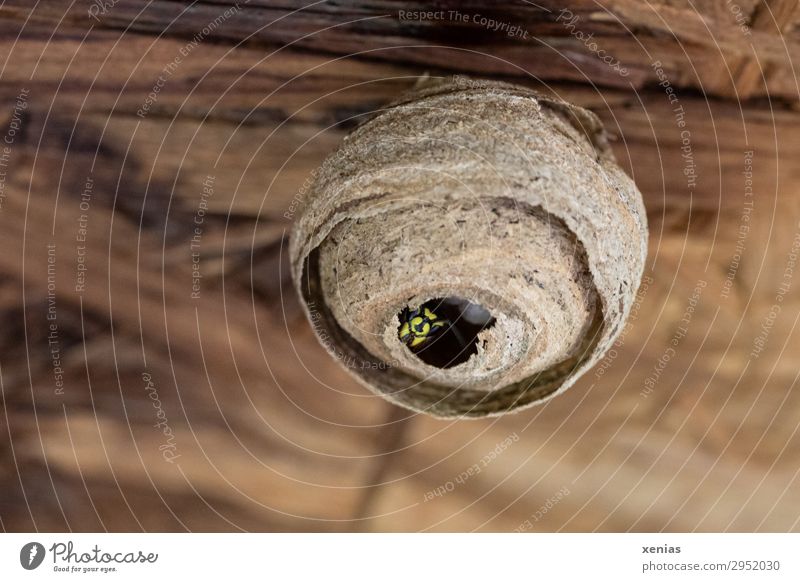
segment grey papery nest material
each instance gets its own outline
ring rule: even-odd
[[[353,375],[376,393],[403,407],[440,417],[480,417],[503,414],[540,403],[570,387],[578,377],[600,359],[622,329],[642,275],[647,249],[646,217],[640,193],[615,162],[597,116],[581,108],[510,84],[462,80],[426,81],[355,130],[323,164],[305,200],[291,238],[292,274],[308,315],[323,344]],[[446,325],[421,349],[411,349],[397,333],[409,312],[428,305]]]

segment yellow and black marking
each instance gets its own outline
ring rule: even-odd
[[[446,328],[450,325],[448,320],[439,318],[433,311],[426,307],[421,310],[419,309],[413,310],[405,309],[402,316],[401,326],[398,332],[399,339],[406,344],[409,348],[418,349],[424,346],[440,333],[439,332]]]

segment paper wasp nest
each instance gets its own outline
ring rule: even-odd
[[[600,358],[622,329],[641,277],[646,256],[647,228],[642,198],[633,183],[616,164],[599,120],[587,110],[508,84],[444,80],[419,86],[353,132],[322,166],[292,233],[291,255],[293,278],[317,333],[330,352],[372,391],[402,406],[439,417],[481,417],[501,414],[537,404],[563,391]],[[413,348],[400,328],[410,322],[418,338]]]

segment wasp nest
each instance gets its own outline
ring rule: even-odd
[[[508,84],[444,80],[421,85],[353,132],[321,167],[292,233],[291,258],[294,279],[314,328],[326,348],[371,390],[399,405],[439,417],[481,417],[501,414],[539,403],[567,389],[602,356],[622,329],[641,277],[646,254],[647,228],[641,195],[615,162],[598,118],[582,108]]]

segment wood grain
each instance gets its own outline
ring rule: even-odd
[[[118,1],[95,22],[86,3],[8,1],[0,9],[0,135],[7,135],[21,89],[30,91],[21,129],[12,143],[0,211],[0,373],[3,409],[0,428],[0,524],[7,531],[239,531],[509,531],[798,530],[797,375],[797,280],[770,320],[800,222],[795,63],[800,50],[796,13],[787,2],[741,1],[753,37],[746,39],[727,2],[617,0],[504,4],[490,9],[478,1],[436,3],[436,7],[522,27],[531,37],[523,42],[474,22],[402,20],[398,11],[425,9],[428,3],[387,1],[304,3],[253,0],[200,41],[170,74],[145,116],[137,115],[167,65],[232,2]],[[614,152],[646,197],[651,234],[647,289],[614,358],[589,373],[573,390],[532,412],[491,421],[441,422],[396,411],[355,384],[320,346],[299,310],[286,269],[286,241],[293,198],[349,130],[425,75],[465,74],[509,80],[559,95],[596,112],[614,136]],[[580,18],[576,27],[630,70],[621,77],[557,18],[564,6]],[[686,331],[650,393],[643,391],[679,328],[698,282],[704,283]],[[170,464],[159,449],[166,440],[142,374],[151,376],[181,458]],[[65,389],[55,392],[48,314],[54,296]],[[192,235],[200,204],[207,204],[200,245],[200,297],[193,300]],[[75,292],[81,214],[87,214],[86,290]],[[48,295],[47,244],[55,244],[54,295]],[[752,150],[752,214],[745,210],[745,174]],[[658,60],[678,100],[671,103],[653,65]],[[686,130],[697,187],[687,186]],[[766,321],[770,326],[761,354],[751,356]],[[482,460],[512,435],[517,438],[483,466]],[[88,177],[93,183],[89,209],[80,206]],[[213,175],[213,195],[203,202],[203,183]]]

